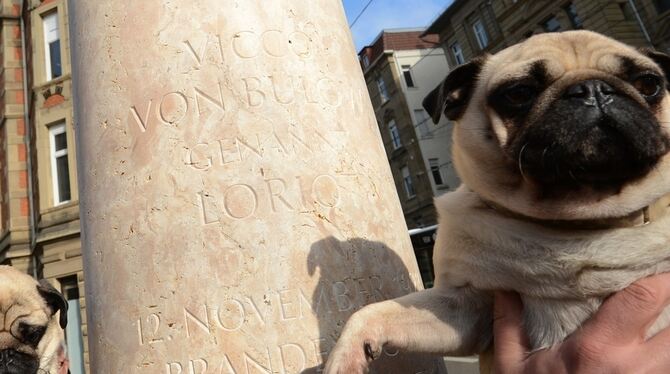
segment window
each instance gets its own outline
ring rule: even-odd
[[[488,35],[487,34],[483,24],[481,20],[478,20],[474,22],[473,27],[480,49],[483,49],[487,47],[489,43]]]
[[[583,26],[583,22],[579,16],[578,16],[575,5],[572,2],[563,8],[568,16],[569,19],[573,28],[576,29],[581,29]]]
[[[67,313],[68,323],[65,332],[67,345],[70,374],[84,374],[84,356],[83,343],[81,327],[81,320],[79,294],[76,275],[60,279],[61,287],[62,292],[67,301],[68,307]]]
[[[663,13],[667,11],[670,11],[670,0],[655,0],[656,6],[658,10],[659,13]]]
[[[60,40],[58,25],[58,12],[53,12],[43,17],[43,24],[45,45],[46,79],[51,80],[62,75],[61,59]]]
[[[389,100],[389,96],[385,83],[384,79],[380,76],[377,80],[377,84],[381,101],[383,103],[384,103]]]
[[[394,149],[394,150],[400,148],[402,145],[400,137],[399,131],[394,120],[392,120],[388,123],[388,127],[392,142]]]
[[[402,175],[403,179],[403,183],[407,198],[412,198],[416,195],[413,184],[409,169],[407,166],[403,166],[401,170]]]
[[[369,56],[367,54],[362,57],[362,60],[364,68],[367,68],[370,64]]]
[[[556,16],[553,15],[545,21],[542,25],[545,31],[550,32],[555,32],[560,30],[561,29],[561,25]]]
[[[407,87],[415,87],[411,72],[411,66],[409,65],[402,65],[402,68],[403,74]]]
[[[440,159],[432,158],[434,159],[429,159],[429,164],[430,168],[435,184],[439,186],[444,185],[444,183],[440,169],[439,160]]]
[[[422,139],[423,138],[427,138],[433,135],[432,134],[429,128],[429,123],[430,119],[424,109],[415,109],[414,112],[415,119],[417,128]]]
[[[454,42],[450,47],[455,60],[457,65],[462,65],[465,61],[462,49],[459,43],[458,42]]]
[[[49,127],[51,150],[51,156],[52,176],[54,196],[54,203],[57,205],[67,202],[71,199],[70,182],[69,173],[67,135],[65,129],[65,122]]]

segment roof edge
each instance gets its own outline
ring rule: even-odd
[[[444,10],[425,30],[419,37],[424,37],[430,34],[439,34],[439,32],[450,17],[468,1],[466,0],[454,0],[451,4],[447,6]]]

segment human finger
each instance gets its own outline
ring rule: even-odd
[[[605,301],[596,314],[588,321],[584,325],[580,333],[588,336],[595,341],[601,342],[616,346],[620,346],[636,342],[644,341],[646,332],[656,320],[666,305],[670,304],[670,273],[664,273],[637,281],[621,291],[613,295]]]
[[[523,329],[523,305],[518,294],[511,292],[499,291],[495,293],[494,302],[494,319],[493,323],[494,343],[494,357],[495,367],[502,373],[512,371],[512,369],[522,363],[529,348],[528,339]]]

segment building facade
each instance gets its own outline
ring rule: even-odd
[[[652,47],[670,54],[670,0],[572,0],[562,1],[540,0],[456,0],[426,29],[425,34],[439,34],[439,40],[448,57],[451,66],[456,66],[484,53],[494,53],[538,33],[582,29],[595,31],[637,47]]]
[[[447,73],[449,69],[443,50],[437,47],[437,36],[420,37],[426,29],[398,29],[382,31],[372,44],[361,49],[359,57],[383,141],[407,224],[410,229],[433,225],[437,222],[432,198],[458,186],[459,182],[451,162],[451,127],[449,121],[442,119],[436,126],[422,107],[422,101]]]
[[[0,60],[2,64],[0,83],[1,90],[0,167],[1,176],[0,191],[0,263],[14,266],[38,278],[45,278],[62,291],[68,302],[68,325],[66,332],[72,374],[86,372],[87,352],[83,273],[81,250],[74,130],[67,0],[0,0],[1,34]]]

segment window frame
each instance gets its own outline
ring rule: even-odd
[[[573,29],[583,29],[584,19],[580,18],[577,12],[576,7],[573,1],[570,1],[563,6],[563,9],[566,14],[571,25]]]
[[[487,48],[490,43],[490,39],[487,32],[485,27],[481,19],[477,19],[477,20],[473,22],[472,27],[478,44],[481,50]],[[480,29],[477,29],[479,25]]]
[[[429,161],[429,166],[433,180],[436,186],[444,186],[446,185],[445,181],[444,176],[442,173],[439,162],[439,158],[430,158]],[[438,183],[438,182],[435,177],[437,172],[437,174],[441,183]]]
[[[52,181],[53,206],[59,206],[67,203],[72,200],[72,188],[70,176],[69,148],[70,144],[67,140],[67,135],[66,122],[64,121],[56,122],[48,127],[49,134],[50,152],[51,175]],[[67,176],[70,189],[69,193],[71,197],[67,200],[61,200],[61,192],[59,189],[59,174],[57,162],[60,157],[66,157],[68,168],[68,174]],[[56,136],[60,135],[65,134],[66,144],[66,148],[56,151]]]
[[[403,165],[405,166],[401,167],[401,172],[403,183],[404,188],[406,193],[407,199],[411,199],[415,197],[416,197],[416,191],[414,187],[412,178],[408,165]]]
[[[450,49],[457,65],[465,64],[465,60],[462,48],[459,42],[457,41],[456,41],[450,45]],[[455,46],[456,48],[457,46],[457,52],[456,50]]]
[[[563,26],[560,21],[556,14],[552,14],[543,21],[541,25],[545,32],[557,32],[562,30]],[[553,20],[554,21],[556,22],[557,28],[550,28],[549,22]]]
[[[392,146],[393,144],[393,149],[396,150],[402,147],[402,141],[400,135],[400,133],[395,120],[391,119],[387,124],[387,127],[391,138]]]
[[[81,306],[80,302],[81,296],[76,273],[58,279],[62,295],[66,300],[68,307],[67,311],[61,311],[61,313],[67,312],[69,322],[64,332],[67,345],[67,350],[66,354],[70,363],[70,370],[73,374],[84,373],[84,360],[83,337],[81,325]]]
[[[401,65],[401,69],[406,87],[411,88],[418,88],[417,86],[411,70],[412,66],[410,65]]]
[[[376,80],[376,82],[379,93],[381,103],[383,104],[389,101],[390,97],[385,81],[382,76],[379,76]]]
[[[41,14],[43,32],[44,48],[44,61],[46,70],[45,74],[46,82],[61,77],[63,74],[63,57],[61,41],[61,34],[59,20],[59,13],[57,9],[55,9],[42,15]],[[59,43],[59,57],[60,61],[59,61],[61,68],[60,75],[55,76],[52,67],[50,43],[56,42],[57,40]],[[53,20],[55,26],[54,30],[48,30],[48,24],[50,20]],[[55,37],[49,34],[55,31]]]
[[[370,63],[369,56],[366,54],[364,54],[362,58],[362,62],[364,67],[365,68],[369,67]]]

